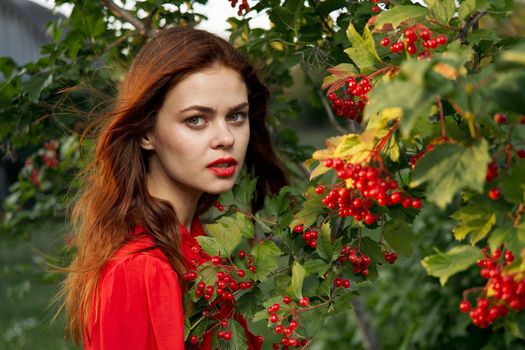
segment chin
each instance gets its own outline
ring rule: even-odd
[[[204,191],[206,192],[213,195],[219,195],[223,193],[227,192],[233,188],[234,184],[234,182],[226,184],[223,184],[219,186],[214,186],[213,188],[209,188]]]

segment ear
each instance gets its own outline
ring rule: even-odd
[[[145,134],[147,135],[142,136],[140,140],[140,147],[146,150],[154,150],[154,147],[152,142],[152,138],[149,134]]]

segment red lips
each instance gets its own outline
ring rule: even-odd
[[[230,166],[234,166],[237,165],[237,161],[233,158],[231,157],[227,157],[229,158],[220,158],[212,162],[207,165],[208,168],[218,165],[226,163],[227,164]]]
[[[220,158],[214,161],[207,165],[207,168],[214,174],[219,177],[229,177],[235,174],[237,162],[234,158],[228,157],[230,158]],[[225,166],[221,166],[219,165],[227,165]]]

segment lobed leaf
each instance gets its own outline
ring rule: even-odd
[[[468,268],[477,262],[478,259],[483,259],[483,255],[478,247],[467,245],[460,245],[462,246],[457,246],[444,253],[438,250],[437,254],[425,257],[422,261],[423,266],[429,275],[439,278],[442,286],[444,286],[450,277],[455,274]]]
[[[485,181],[486,173],[486,169],[491,159],[488,150],[488,144],[485,139],[472,146],[467,147],[457,144],[444,144],[436,146],[434,150],[426,154],[423,158],[418,161],[410,183],[410,187],[416,187],[426,183],[426,192],[428,200],[443,209],[453,198],[458,192],[467,187],[478,192],[482,192]]]

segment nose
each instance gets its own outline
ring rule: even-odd
[[[212,141],[212,148],[228,148],[232,146],[235,141],[235,137],[231,130],[229,125],[225,122],[217,123],[214,133]]]

